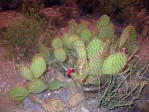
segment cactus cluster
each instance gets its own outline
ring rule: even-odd
[[[63,63],[67,62],[67,58],[66,54],[68,54],[72,55],[75,59],[74,63],[75,71],[71,76],[74,80],[79,82],[83,84],[87,82],[84,82],[93,79],[93,80],[98,76],[100,76],[104,74],[112,75],[116,75],[117,74],[123,70],[127,62],[127,55],[121,52],[120,51],[121,48],[126,46],[129,42],[129,44],[135,41],[136,33],[134,27],[130,26],[126,27],[122,33],[120,38],[117,42],[117,43],[114,41],[116,36],[115,35],[114,26],[110,19],[107,15],[104,15],[99,18],[99,20],[97,24],[97,35],[94,37],[90,30],[87,27],[83,22],[79,26],[76,22],[72,21],[71,32],[73,34],[65,34],[60,38],[57,40],[61,40],[59,45],[55,44],[60,48],[54,47],[54,57],[59,61]],[[52,40],[52,44],[53,42],[54,44],[57,37]]]
[[[131,43],[133,44],[135,40],[136,34],[134,27],[130,26],[126,27],[122,33],[120,39],[116,42],[114,41],[116,36],[115,35],[113,23],[111,22],[109,17],[107,15],[103,15],[99,20],[97,24],[97,34],[98,35],[94,36],[84,23],[81,23],[80,28],[78,28],[79,25],[73,21],[73,24],[71,28],[72,29],[71,34],[65,34],[60,37],[56,37],[52,40],[51,45],[52,49],[50,50],[49,50],[42,44],[39,45],[39,53],[34,56],[32,60],[32,63],[30,67],[21,67],[20,70],[21,74],[26,80],[30,81],[30,82],[27,89],[25,88],[16,88],[11,91],[9,95],[13,99],[14,99],[18,100],[23,99],[30,93],[39,93],[47,89],[54,91],[62,87],[69,87],[75,85],[75,80],[76,81],[83,85],[87,84],[91,84],[100,77],[104,75],[104,74],[109,75],[116,75],[124,69],[127,63],[127,54],[120,52],[121,48],[123,47],[127,47],[127,45]],[[71,82],[67,82],[65,83],[57,79],[54,79],[47,85],[46,86],[44,80],[42,80],[42,76],[46,70],[46,62],[51,65],[52,60],[53,60],[60,63],[61,64],[67,65],[70,61],[69,57],[73,58],[74,72],[70,74],[70,76],[74,81]],[[16,96],[22,95],[22,97],[18,97]]]
[[[20,68],[20,73],[23,78],[29,81],[29,83],[27,87],[27,88],[19,86],[14,88],[10,90],[9,95],[10,98],[14,101],[18,101],[22,100],[28,96],[29,94],[34,93],[40,93],[45,90],[48,89],[51,91],[57,90],[58,89],[62,87],[66,88],[70,87],[74,85],[74,82],[72,81],[68,82],[64,82],[60,81],[57,79],[51,80],[48,85],[47,85],[43,76],[43,75],[46,70],[46,61],[38,54],[36,55],[32,58],[32,62],[30,67],[22,66]],[[43,48],[45,47],[41,45]],[[46,51],[45,49],[42,51]]]
[[[9,93],[9,95],[12,100],[19,101],[23,99],[28,96],[29,93],[39,93],[45,90],[46,88],[47,90],[47,87],[45,83],[41,78],[43,74],[46,70],[46,63],[43,58],[39,57],[34,57],[32,60],[31,66],[30,67],[26,67],[24,66],[20,67],[20,72],[21,76],[25,78],[25,79],[29,81],[28,87],[26,88],[20,86],[12,89]]]

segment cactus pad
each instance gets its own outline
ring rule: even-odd
[[[104,26],[109,24],[110,22],[110,18],[106,15],[104,15],[100,17],[99,20],[97,24],[97,28],[99,29]]]
[[[55,91],[61,88],[62,86],[62,82],[58,81],[60,80],[55,79],[51,81],[48,85],[48,89],[52,91]]]
[[[50,55],[49,52],[49,51],[45,45],[41,44],[39,44],[38,47],[40,52],[41,52],[46,55]]]
[[[126,55],[123,53],[116,53],[114,54],[113,54],[108,57],[107,58],[104,62],[103,65],[102,72],[105,74],[114,75],[120,72],[120,70],[121,72],[124,67],[125,67],[127,60]]]
[[[86,59],[87,58],[86,54],[86,50],[85,47],[77,47],[76,50],[77,55],[78,59]]]
[[[70,88],[71,87],[76,86],[74,81],[70,81],[68,82],[64,82],[62,86],[62,87],[66,88]]]
[[[38,58],[34,58],[31,65],[30,69],[33,73],[35,78],[38,78],[45,72],[46,68],[46,63],[43,58],[39,57]]]
[[[72,46],[74,42],[75,41],[79,39],[79,37],[74,35],[72,36],[70,36],[67,41],[67,46],[69,49],[73,49],[73,46]]]
[[[42,80],[38,79],[34,80],[36,81],[30,82],[28,88],[29,86],[29,92],[32,93],[40,93],[46,89],[47,89],[47,87]]]
[[[88,43],[90,40],[92,35],[90,31],[91,30],[86,29],[82,31],[81,34],[81,39],[82,39],[84,43]]]
[[[115,31],[114,30],[114,26],[112,22],[109,23],[109,24],[105,26],[100,29],[99,30],[99,38],[103,40],[104,41],[106,41],[108,39],[112,39],[114,36]]]
[[[100,55],[97,54],[93,56],[92,57],[89,62],[89,75],[98,75],[98,76],[102,75],[102,70],[103,60],[100,56]]]
[[[62,40],[64,44],[65,46],[69,37],[69,34],[66,33],[62,36]]]
[[[27,67],[22,66],[21,68],[20,66],[20,70],[19,68],[21,76],[23,76],[23,78],[27,79],[25,80],[33,81],[34,79],[34,77],[32,71]]]
[[[133,42],[135,40],[136,36],[136,32],[134,27],[130,25],[126,27],[123,31],[120,38],[119,44],[119,48],[122,48],[125,44],[126,42]],[[128,43],[130,44],[132,43]]]
[[[104,44],[103,43],[103,42],[96,38],[95,38],[91,41],[90,42],[88,45],[87,50],[88,59],[89,59],[94,55],[97,53],[98,53],[102,52]]]
[[[80,39],[78,39],[74,41],[73,45],[73,49],[77,50],[76,49],[76,48],[85,47],[85,46],[84,42]]]
[[[58,37],[57,37],[53,39],[51,45],[54,49],[58,48],[62,48],[63,46],[63,41]]]
[[[86,78],[88,74],[88,70],[89,66],[88,65],[88,61],[85,59],[78,59],[76,64],[76,68],[75,66],[77,74],[75,73],[74,72],[71,76],[75,79],[73,80],[76,80],[81,83],[83,83]]]
[[[67,55],[65,50],[62,48],[58,48],[54,50],[54,56],[58,61],[63,62],[67,59]]]
[[[10,99],[14,101],[20,101],[26,98],[29,94],[29,93],[26,88],[19,86],[17,87],[16,87],[10,90],[9,95]]]

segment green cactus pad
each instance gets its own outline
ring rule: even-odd
[[[63,83],[60,81],[56,79],[52,80],[48,85],[48,89],[52,91],[55,91],[61,88]]]
[[[79,32],[80,31],[81,34],[81,30],[82,31],[86,29],[87,29],[87,25],[83,20],[79,26],[80,28]]]
[[[98,75],[98,76],[102,75],[102,70],[103,60],[100,56],[100,54],[97,54],[93,56],[92,57],[89,62],[89,75]]]
[[[72,73],[71,76],[72,79],[76,81],[78,81],[79,77],[77,73]]]
[[[83,84],[85,79],[86,79],[87,75],[82,74],[72,73],[71,76],[72,79],[82,84]]]
[[[102,52],[104,44],[103,43],[103,42],[96,38],[95,38],[91,41],[90,42],[88,45],[87,50],[88,59],[89,59],[94,55],[97,53],[98,53],[98,54]]]
[[[74,81],[70,81],[68,82],[64,82],[62,86],[62,87],[66,88],[70,88],[71,87],[76,86]]]
[[[86,50],[85,47],[77,47],[76,50],[77,55],[78,59],[86,59],[87,58],[86,54]]]
[[[103,27],[99,30],[99,36],[98,36],[101,40],[106,41],[108,39],[112,39],[114,36],[115,31],[114,30],[114,26],[112,22],[109,23],[109,24]]]
[[[39,57],[43,58],[46,62],[48,64],[52,62],[53,60],[53,58],[49,55],[47,55],[41,52],[39,52],[39,53],[34,55],[33,57],[33,61],[35,58],[39,58]]]
[[[40,44],[38,45],[39,51],[48,56],[49,54],[50,56],[49,51],[45,45],[44,44]]]
[[[32,81],[34,80],[34,77],[32,71],[27,67],[21,66],[19,70],[20,70],[20,72],[21,76],[27,80]]]
[[[54,49],[59,48],[63,48],[63,41],[58,37],[57,37],[53,39],[51,45]]]
[[[67,41],[69,37],[69,34],[65,33],[64,35],[63,33],[62,40],[65,46],[67,43]]]
[[[43,81],[39,79],[37,79],[34,81],[29,83],[28,87],[29,89],[29,93],[40,93],[45,90],[47,89],[47,87]]]
[[[129,45],[130,45],[132,41],[133,43],[136,38],[136,32],[134,27],[130,25],[126,27],[123,31],[120,38],[119,44],[119,48],[122,48],[127,42],[128,44]]]
[[[26,98],[29,94],[28,90],[26,88],[19,86],[17,87],[16,87],[10,90],[9,92],[9,96],[11,100],[16,101],[20,101]]]
[[[81,32],[81,36],[80,36],[84,43],[88,43],[91,39],[92,35],[90,31],[91,30],[86,29],[82,31]]]
[[[75,69],[77,73],[78,74],[74,76],[74,79],[79,81],[80,83],[84,83],[83,82],[87,76],[88,74],[88,70],[89,66],[88,65],[88,61],[85,59],[78,59],[76,64]]]
[[[32,63],[30,69],[34,75],[35,78],[39,78],[42,74],[43,76],[43,74],[46,70],[46,63],[43,58],[39,57],[38,58],[34,58],[32,61]]]
[[[65,50],[62,48],[58,48],[54,50],[54,56],[58,61],[63,62],[67,59],[67,55]]]
[[[70,25],[71,33],[75,35],[78,35],[78,25],[75,20],[71,20]]]
[[[88,75],[83,84],[85,85],[92,84],[98,84],[98,75],[97,77],[93,75],[92,77],[92,75]]]
[[[37,58],[41,58],[45,59],[46,55],[44,53],[40,52],[36,54],[35,54],[32,59],[33,60]]]
[[[69,49],[73,49],[73,46],[72,46],[74,42],[75,41],[79,39],[79,37],[74,35],[72,36],[70,36],[67,41],[67,46]]]
[[[85,46],[84,42],[80,39],[78,39],[74,41],[73,45],[73,49],[77,50],[76,49],[76,48],[85,47]]]
[[[99,20],[97,24],[97,28],[99,29],[104,26],[109,24],[110,22],[110,18],[106,15],[104,15],[100,17]]]
[[[121,71],[122,71],[122,70],[125,66],[127,62],[127,58],[125,54],[123,53],[117,53],[113,54],[108,57],[106,57],[108,58],[104,61],[102,70],[103,74],[114,75],[115,75]]]

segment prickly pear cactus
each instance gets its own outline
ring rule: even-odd
[[[46,70],[46,63],[43,58],[39,57],[38,58],[34,58],[32,61],[32,63],[30,69],[34,75],[35,78],[39,78],[42,74],[43,76],[43,74]]]
[[[102,74],[102,70],[103,60],[101,56],[100,58],[100,54],[97,54],[93,56],[92,57],[89,62],[89,74],[92,75],[96,75],[101,76]]]
[[[10,99],[14,101],[20,101],[26,98],[29,94],[28,90],[26,88],[19,86],[17,87],[16,87],[10,90],[9,95]]]
[[[114,29],[114,26],[112,22],[109,23],[109,24],[103,27],[99,30],[99,36],[98,36],[101,40],[106,41],[108,39],[112,39],[114,36],[114,31],[115,33]]]
[[[76,20],[72,20],[70,23],[71,34],[72,33],[74,35],[78,35],[78,24],[74,21]]]
[[[73,45],[73,49],[76,50],[76,49],[81,47],[85,47],[85,46],[84,42],[80,39],[78,39],[74,41]]]
[[[73,49],[73,44],[77,39],[78,41],[79,37],[74,35],[73,35],[69,37],[67,41],[67,46],[69,49]]]
[[[87,58],[86,54],[86,50],[85,47],[77,47],[76,50],[77,55],[78,59],[86,59]]]
[[[108,57],[106,57],[108,58],[104,60],[106,61],[104,61],[102,70],[103,74],[114,75],[115,75],[121,71],[122,71],[125,66],[127,62],[127,58],[125,54],[123,53],[114,53],[116,54],[112,54]]]
[[[110,18],[106,15],[104,15],[100,17],[98,23],[97,24],[97,28],[100,29],[105,26],[109,24],[110,22]]]
[[[112,39],[114,36],[115,31],[114,30],[114,26],[112,22],[111,22],[109,17],[106,15],[104,15],[100,17],[98,22],[97,25],[98,32],[98,36],[101,40],[106,41],[108,39]]]
[[[133,43],[136,38],[136,32],[134,27],[130,25],[126,27],[123,31],[120,38],[119,44],[119,48],[125,47],[123,46],[127,43],[129,44],[127,45],[132,44],[132,41]]]
[[[69,37],[69,34],[66,33],[62,36],[62,40],[64,44],[64,47],[67,43],[67,41]]]
[[[92,35],[89,29],[84,29],[86,30],[81,31],[81,36],[80,36],[84,43],[87,43],[85,44],[89,43],[90,39],[91,40]]]
[[[63,62],[67,59],[67,55],[65,50],[62,48],[58,48],[54,50],[54,56],[58,61]]]
[[[49,51],[46,47],[45,45],[41,44],[39,44],[38,47],[40,52],[48,56],[50,55]]]
[[[54,49],[59,48],[63,48],[63,41],[58,37],[57,37],[53,39],[51,45]]]
[[[103,42],[96,38],[95,38],[91,41],[90,42],[87,47],[87,51],[88,59],[90,60],[92,56],[96,54],[97,52],[98,54],[102,52],[104,44],[103,43]]]
[[[54,91],[60,89],[62,86],[62,82],[58,81],[60,80],[55,79],[51,81],[48,85],[48,89],[52,91]]]
[[[25,80],[33,81],[34,80],[34,76],[31,70],[27,67],[22,66],[21,68],[20,66],[20,70],[19,68],[21,76],[23,76],[23,78],[27,79]]]
[[[88,68],[89,70],[88,61],[85,59],[78,59],[76,65],[75,70],[76,68],[76,73],[74,73],[71,75],[73,79],[81,83],[83,83],[86,78],[88,75]]]
[[[45,90],[47,89],[47,87],[43,81],[39,79],[37,79],[29,83],[28,88],[29,88],[29,92],[32,93],[40,93]]]

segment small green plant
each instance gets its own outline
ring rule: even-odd
[[[45,83],[41,78],[41,77],[45,71],[46,69],[46,64],[43,58],[37,57],[39,58],[33,58],[32,63],[30,67],[26,67],[24,66],[20,67],[20,72],[23,77],[27,80],[29,81],[28,87],[27,88],[19,86],[20,87],[16,87],[12,89],[9,93],[9,96],[12,100],[17,101],[23,100],[25,98],[30,94],[28,93],[39,93],[45,90],[46,88],[47,90],[47,87]],[[39,68],[42,67],[41,69]]]
[[[46,70],[47,66],[46,68],[46,63],[44,59],[35,55],[32,60],[31,66],[27,67],[25,66],[21,66],[20,69],[20,73],[21,75],[24,79],[29,81],[27,88],[23,87],[24,86],[19,86],[11,89],[9,93],[9,96],[11,100],[16,101],[20,101],[26,98],[29,94],[34,93],[40,93],[47,89],[51,90],[52,91],[56,90],[62,87],[68,88],[69,87],[74,85],[74,82],[73,81],[69,82],[62,82],[57,79],[52,80],[48,83],[50,84],[46,84],[45,77],[44,79],[44,74]]]
[[[29,57],[29,56],[34,54],[36,51],[37,50],[38,36],[40,32],[40,24],[37,20],[33,19],[32,19],[21,18],[16,21],[11,23],[8,27],[5,32],[2,32],[2,36],[4,37],[4,40],[6,40],[8,44],[9,45],[13,46],[13,48],[16,52],[17,53],[24,54],[25,57]],[[19,48],[19,50],[16,49]],[[13,53],[12,51],[11,53]]]
[[[103,5],[101,7],[101,11],[105,14],[109,15],[110,17],[121,22],[123,22],[126,18],[127,20],[127,15],[129,15],[129,13],[131,10],[131,8],[136,4],[133,4],[137,1],[133,0],[129,1],[130,0],[106,0],[102,3]]]
[[[36,19],[37,19],[37,16],[40,10],[40,8],[41,0],[36,0],[32,1],[28,0],[23,0],[22,8],[21,12],[22,10],[22,15],[29,18]]]

